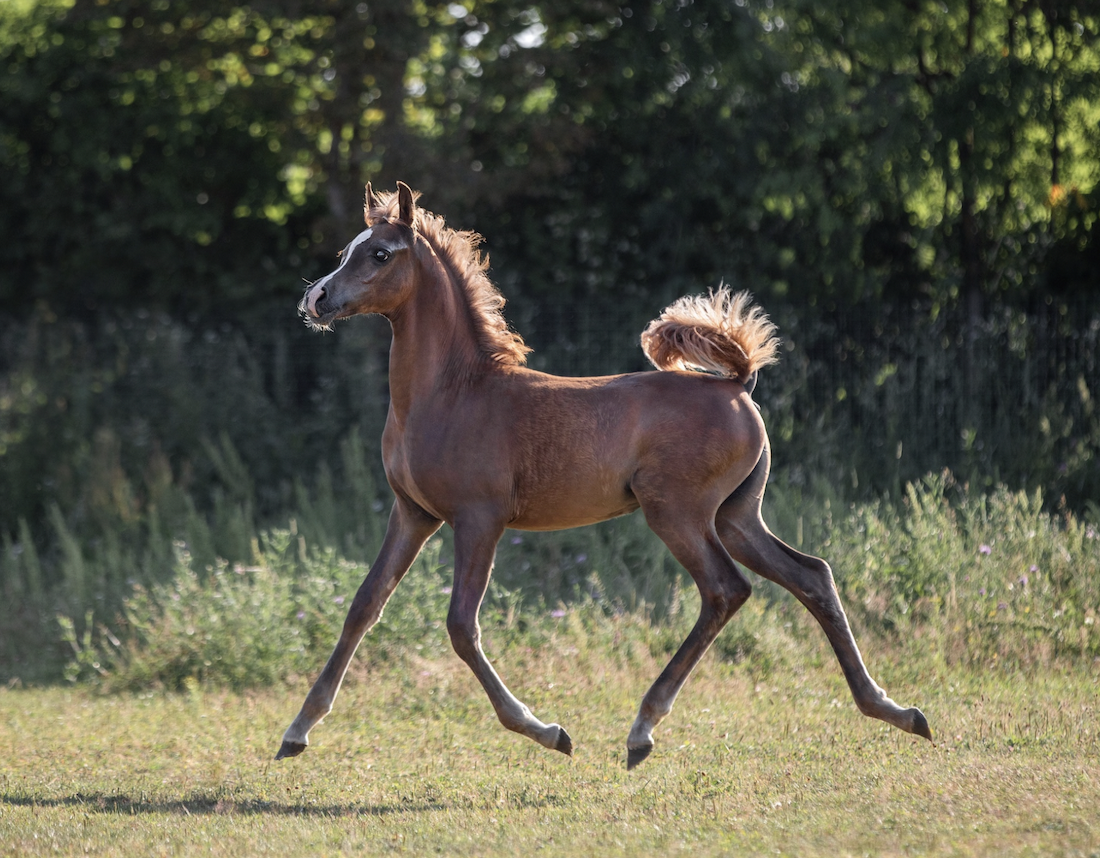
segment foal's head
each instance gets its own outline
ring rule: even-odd
[[[391,203],[376,196],[368,183],[364,211],[367,228],[351,241],[342,252],[338,268],[309,286],[299,305],[300,312],[311,327],[327,330],[338,319],[365,313],[387,314],[401,305],[408,297],[413,287],[413,258],[415,239],[416,207],[413,193],[406,184],[398,182],[396,213]]]

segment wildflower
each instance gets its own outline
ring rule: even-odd
[[[981,589],[980,587],[979,594],[984,598],[987,594],[986,588],[982,587]]]
[[[990,545],[986,544],[982,544],[979,548],[979,553],[983,555],[989,555],[992,553],[992,549]]]
[[[337,605],[341,605],[345,602],[345,597],[341,595],[342,596],[338,596],[334,599],[334,603]]]
[[[1039,567],[1037,565],[1033,564],[1029,567],[1029,572],[1033,574],[1037,573],[1039,571]]]
[[[552,610],[550,616],[556,619],[563,618],[567,612],[563,609],[559,609]]]
[[[1022,588],[1026,588],[1028,584],[1029,580],[1028,575],[1024,574],[1026,575],[1021,575],[1018,581]]]
[[[296,617],[299,620],[304,620],[306,616],[305,612],[301,610],[297,612]]]
[[[452,593],[453,589],[450,585],[442,587],[440,592],[445,595],[449,595]]]
[[[1007,610],[1008,605],[1003,601],[998,603],[997,609],[1000,610]]]

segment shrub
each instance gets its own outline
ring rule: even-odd
[[[964,663],[1045,664],[1056,658],[1100,658],[1100,541],[1096,525],[1044,511],[1041,495],[999,489],[987,495],[959,487],[946,472],[909,486],[901,503],[883,501],[851,506],[843,516],[807,503],[808,530],[822,539],[815,551],[830,561],[845,605],[862,643],[929,653],[932,658]],[[112,629],[86,615],[82,630],[68,616],[61,616],[62,638],[73,652],[65,675],[113,689],[186,688],[198,683],[242,688],[317,673],[334,644],[366,566],[345,560],[333,549],[311,549],[293,525],[255,539],[250,564],[219,562],[202,570],[182,544],[177,544],[173,576],[166,582],[134,587]],[[671,568],[639,521],[628,518],[608,527],[533,539],[505,537],[500,554],[513,566],[509,581],[526,580],[527,596],[492,579],[480,618],[492,645],[523,645],[534,651],[555,643],[580,654],[595,648],[629,660],[646,657],[663,663],[677,649],[695,620],[699,598],[681,570]],[[361,647],[367,660],[439,657],[450,649],[445,626],[451,580],[448,540],[445,535],[430,540]],[[810,617],[776,586],[758,581],[757,593],[715,642],[716,655],[765,676],[807,654],[801,641],[821,638]],[[648,558],[636,579],[623,559]],[[557,592],[573,581],[572,597],[558,603]],[[779,508],[791,509],[780,491]]]
[[[945,659],[963,661],[1006,659],[1018,662],[1045,661],[1056,655],[1100,656],[1100,631],[1096,624],[1100,608],[1100,542],[1096,527],[1067,512],[1057,515],[1044,511],[1041,493],[1013,492],[1001,487],[986,495],[957,486],[947,473],[908,486],[903,504],[874,503],[852,507],[849,515],[837,525],[821,550],[831,562],[848,609],[861,626],[879,635],[922,634],[934,642]]]
[[[81,634],[70,617],[59,616],[63,637],[75,654],[66,667],[67,679],[96,682],[109,690],[133,690],[149,687],[180,689],[206,684],[239,688],[271,684],[300,674],[316,674],[336,641],[352,599],[367,570],[363,565],[342,559],[331,549],[309,551],[303,538],[290,529],[265,533],[255,546],[252,565],[221,562],[200,572],[184,547],[177,543],[174,576],[168,581],[148,586],[135,585],[113,630],[87,614]],[[407,652],[449,649],[445,624],[450,588],[449,570],[440,562],[442,542],[437,539],[426,545],[362,647],[369,659],[400,657]],[[496,585],[490,588],[483,614],[491,625],[515,616],[518,596]]]

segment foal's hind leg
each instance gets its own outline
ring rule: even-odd
[[[573,750],[571,739],[564,729],[555,723],[545,724],[535,717],[528,708],[510,692],[483,653],[478,615],[491,573],[497,543],[504,530],[494,517],[471,516],[455,522],[455,571],[451,602],[447,619],[447,628],[455,651],[470,668],[483,687],[501,723],[508,729],[530,738],[544,746],[572,756]]]
[[[926,718],[919,709],[901,707],[888,697],[869,675],[849,625],[837,592],[830,567],[821,559],[800,553],[774,536],[760,517],[760,507],[769,467],[769,452],[766,446],[761,460],[748,479],[719,509],[716,522],[722,541],[734,558],[762,576],[779,584],[796,596],[821,625],[837,657],[857,706],[863,713],[930,740],[931,734]]]
[[[388,599],[426,541],[440,526],[442,522],[430,518],[398,497],[395,501],[384,540],[378,556],[352,602],[339,639],[329,659],[308,695],[299,713],[285,733],[276,760],[298,755],[308,747],[308,732],[330,712],[351,659],[364,634],[377,622]]]
[[[729,620],[751,595],[751,585],[732,560],[720,541],[706,513],[692,516],[683,506],[675,510],[669,505],[642,502],[642,506],[649,524],[693,578],[701,595],[700,614],[693,628],[671,660],[644,696],[627,741],[627,767],[633,768],[645,759],[654,748],[653,730],[670,712],[677,696],[691,672]]]

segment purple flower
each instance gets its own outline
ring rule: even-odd
[[[1026,588],[1028,584],[1029,580],[1028,576],[1026,574],[1019,577],[1018,582],[1022,587]]]
[[[558,608],[550,612],[551,617],[558,619],[563,618],[566,614],[566,610]]]
[[[986,544],[982,544],[979,548],[979,553],[983,555],[989,555],[992,553],[992,549],[990,545]]]
[[[979,594],[984,598],[987,594],[986,588],[982,587],[981,589],[980,587]]]
[[[1004,601],[998,603],[997,609],[1000,610],[1006,610],[1008,606],[1007,605]]]
[[[304,620],[306,616],[305,612],[303,611],[298,611],[296,615],[297,619],[300,620]]]
[[[447,595],[451,594],[454,589],[450,586],[445,586],[441,588],[441,593]]]
[[[1029,571],[1033,574],[1038,572],[1040,568],[1036,565],[1034,564],[1030,566]]]
[[[345,602],[345,598],[343,595],[335,597],[334,602],[337,605],[341,605]]]

